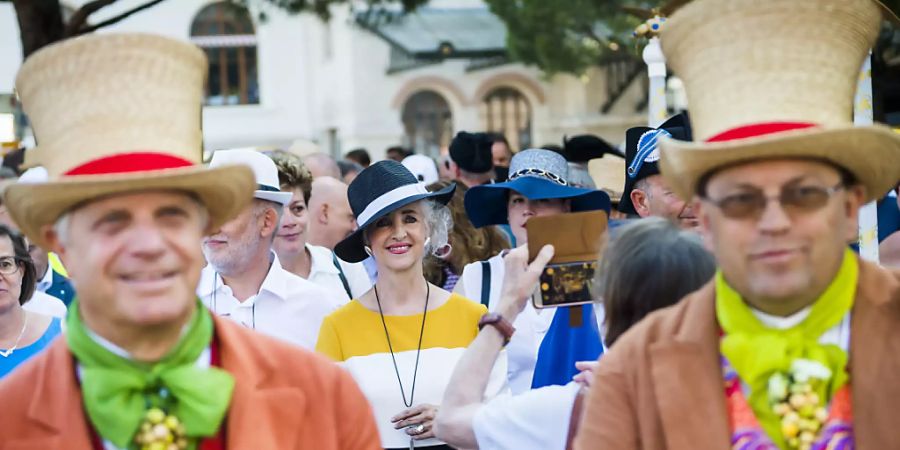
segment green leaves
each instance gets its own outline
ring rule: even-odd
[[[636,17],[625,12],[622,7],[627,5],[645,8],[660,6],[664,2],[660,0],[557,0],[550,2],[543,0],[485,0],[492,12],[498,16],[506,23],[508,31],[507,42],[511,57],[526,64],[539,66],[547,75],[563,72],[579,75],[592,66],[599,65],[607,58],[614,58],[637,53],[638,47],[631,35],[632,31],[641,21]]]

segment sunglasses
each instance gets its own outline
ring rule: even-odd
[[[788,186],[783,188],[778,196],[768,197],[761,190],[753,189],[727,196],[719,200],[707,198],[709,202],[716,206],[727,217],[733,219],[760,219],[770,199],[778,201],[786,213],[792,217],[816,211],[824,207],[833,194],[846,187],[842,182],[832,187],[806,186]]]

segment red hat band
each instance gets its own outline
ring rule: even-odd
[[[78,166],[64,173],[65,176],[93,175],[108,175],[171,169],[195,165],[190,161],[167,153],[151,152],[135,152],[133,153],[121,153],[93,160]]]
[[[816,127],[817,125],[813,123],[801,122],[764,122],[730,129],[716,135],[706,140],[707,143],[718,142],[724,142],[741,139],[761,136],[794,130]]]

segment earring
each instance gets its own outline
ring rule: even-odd
[[[368,246],[364,246],[364,250],[367,255],[372,256],[373,256],[373,253],[370,247]]]
[[[444,259],[449,256],[452,251],[452,246],[449,244],[444,244],[446,245],[440,247],[433,252],[432,254],[436,257],[443,259]]]
[[[427,237],[425,241],[424,242],[423,247],[427,248],[429,245],[431,241],[430,236],[428,239]]]

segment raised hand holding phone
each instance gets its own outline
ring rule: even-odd
[[[543,246],[549,244],[553,246],[555,251],[553,257],[540,275],[540,295],[534,299],[534,307],[539,308],[580,305],[593,302],[597,298],[593,283],[600,256],[606,240],[607,216],[604,211],[586,211],[531,218],[526,224],[529,253],[534,259]]]

